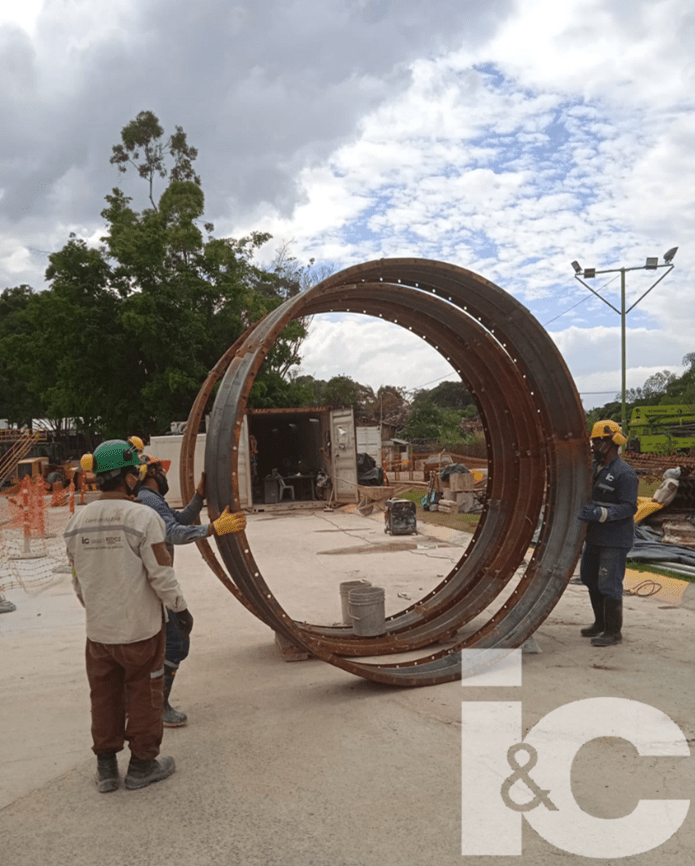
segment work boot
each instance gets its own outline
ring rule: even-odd
[[[96,784],[100,793],[105,793],[114,791],[119,787],[120,783],[119,773],[116,753],[111,752],[97,754],[97,765]]]
[[[173,727],[184,726],[187,722],[187,718],[186,714],[171,707],[169,703],[169,696],[171,692],[176,671],[177,670],[165,665],[164,670],[164,696],[163,725],[166,727]]]
[[[4,595],[0,595],[0,613],[12,612],[16,610],[16,605],[12,602],[5,599]]]
[[[589,637],[600,635],[605,629],[604,596],[597,590],[589,589],[589,594],[595,618],[594,624],[588,627],[582,628],[580,632],[582,636]]]
[[[622,624],[622,599],[616,599],[607,597],[604,599],[605,621],[605,629],[603,633],[591,640],[591,645],[602,647],[616,645],[622,641],[622,636],[621,632]]]
[[[125,779],[125,788],[130,789],[139,789],[147,786],[152,783],[165,779],[175,771],[175,760],[171,757],[163,757],[155,759],[139,759],[131,757]]]

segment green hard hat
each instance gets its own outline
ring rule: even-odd
[[[103,442],[95,449],[93,456],[93,472],[99,475],[107,473],[117,474],[122,468],[130,466],[136,467],[140,471],[141,463],[137,450],[123,440],[116,439]]]

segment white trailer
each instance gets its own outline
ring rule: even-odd
[[[311,480],[321,471],[330,477],[333,488],[333,502],[357,502],[357,439],[352,409],[313,408],[248,410],[242,428],[239,446],[239,484],[240,506],[247,509],[263,502],[263,480],[274,470],[289,479],[304,476]],[[179,469],[183,433],[152,437],[146,450],[163,459],[172,460],[167,499],[175,508],[182,504]],[[205,433],[197,435],[194,457],[194,478],[196,482],[205,466]],[[310,480],[304,488],[298,486],[298,498],[312,500],[311,491],[316,496],[314,486]],[[381,465],[380,447],[377,465]]]

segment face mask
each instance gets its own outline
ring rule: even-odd
[[[595,459],[602,460],[608,452],[612,443],[610,439],[606,438],[595,444],[592,441],[592,452]]]

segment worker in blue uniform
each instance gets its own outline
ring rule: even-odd
[[[627,440],[618,424],[610,420],[601,420],[594,424],[591,434],[591,446],[594,457],[592,499],[591,504],[584,505],[578,515],[579,519],[587,522],[587,533],[580,566],[580,578],[588,588],[595,619],[594,625],[580,629],[583,636],[592,637],[591,645],[603,647],[615,645],[622,640],[622,609],[623,585],[627,556],[634,543],[634,515],[637,509],[638,478],[633,468],[619,457],[619,449]]]
[[[144,445],[140,437],[132,436],[128,441],[139,451],[141,463],[147,468],[137,496],[138,501],[155,510],[164,521],[166,546],[173,564],[174,554],[174,545],[186,544],[212,536],[220,536],[245,530],[246,518],[243,512],[230,513],[229,507],[215,520],[208,524],[197,524],[205,499],[205,476],[203,472],[192,499],[182,511],[172,509],[164,499],[169,489],[167,474],[172,462],[144,452]],[[179,727],[187,724],[187,715],[171,706],[169,700],[175,677],[181,663],[188,657],[190,646],[190,631],[183,631],[174,617],[169,616],[166,626],[166,642],[164,666],[164,694],[163,727]]]

